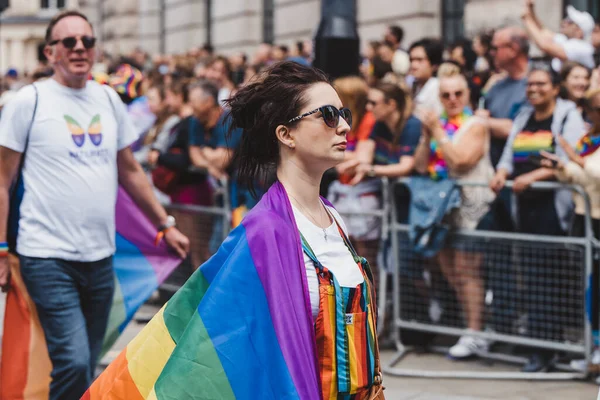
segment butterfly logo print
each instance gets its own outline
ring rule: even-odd
[[[85,134],[86,132],[81,126],[75,119],[68,115],[64,115],[65,120],[68,128],[71,134],[73,141],[77,147],[82,147],[85,142]],[[96,114],[92,119],[88,128],[87,133],[91,141],[95,146],[99,146],[102,141],[102,126],[100,118],[100,114]]]

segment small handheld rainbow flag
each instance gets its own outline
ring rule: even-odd
[[[114,266],[116,278],[115,292],[107,331],[104,342],[103,353],[110,348],[138,309],[177,266],[182,261],[167,250],[165,243],[157,247],[153,244],[157,230],[135,205],[130,197],[120,187],[118,195],[116,210],[116,239],[117,251],[114,258]],[[28,295],[19,271],[18,259],[11,255],[10,260],[12,276],[11,287],[7,297],[0,369],[0,400],[48,400],[51,365],[43,332],[40,325],[35,306]]]
[[[226,240],[215,255],[199,268],[187,282],[98,378],[84,396],[84,400],[113,399],[239,399],[316,400],[321,398],[317,364],[315,337],[306,276],[299,236],[289,201],[282,186],[276,182]]]

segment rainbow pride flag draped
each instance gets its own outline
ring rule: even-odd
[[[215,255],[202,265],[119,356],[100,376],[84,396],[84,400],[113,399],[137,400],[142,399],[287,399],[318,400],[320,395],[314,330],[300,240],[290,204],[282,186],[276,182],[226,240]]]
[[[117,250],[114,260],[116,286],[108,327],[104,343],[104,352],[110,348],[138,309],[177,266],[182,261],[170,253],[164,243],[157,247],[154,244],[156,229],[135,205],[123,189],[119,189],[116,210],[116,240]],[[11,255],[10,260],[12,276],[11,287],[7,297],[0,369],[0,400],[48,400],[51,366],[43,333],[37,315],[35,306],[28,295],[19,271],[18,259]]]

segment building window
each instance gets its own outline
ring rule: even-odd
[[[272,44],[274,41],[274,0],[263,0],[263,42]]]
[[[566,10],[566,6],[571,5],[577,9],[583,11],[587,11],[596,19],[600,18],[600,2],[597,0],[564,0],[564,7]]]
[[[64,8],[66,0],[41,0],[41,8],[44,9],[57,9]]]
[[[464,36],[464,14],[465,0],[442,0],[442,36],[445,44],[451,43],[457,39]]]

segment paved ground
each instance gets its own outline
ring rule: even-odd
[[[522,381],[489,381],[473,380],[401,378],[385,376],[386,396],[387,400],[489,400],[494,399],[527,400],[546,400],[550,399],[565,400],[595,400],[598,393],[598,387],[594,384],[586,382],[544,382]],[[507,371],[512,369],[505,365],[490,365],[476,361],[460,363],[453,362],[439,355],[425,354],[410,354],[398,366],[404,368],[412,369],[433,370],[448,370]],[[132,322],[127,328],[119,340],[102,362],[107,363],[118,354],[135,335],[143,328],[143,324]],[[151,317],[158,309],[154,307],[144,306],[136,317]],[[394,356],[393,351],[386,351],[381,354],[383,363],[389,362]],[[4,303],[4,295],[0,295],[0,334],[3,319]]]
[[[387,400],[489,400],[494,399],[527,400],[546,400],[550,399],[571,400],[595,400],[598,393],[598,387],[594,384],[586,382],[571,382],[495,381],[440,379],[400,378],[385,376],[386,396]],[[410,354],[397,366],[410,369],[440,370],[515,371],[515,368],[505,365],[491,365],[476,361],[459,363],[453,362],[440,355],[426,354],[422,355]],[[141,329],[144,325],[132,322],[104,361],[116,356],[132,337]],[[157,310],[146,305],[137,316],[150,317]],[[383,363],[389,362],[394,356],[394,351],[386,351],[381,354]]]

